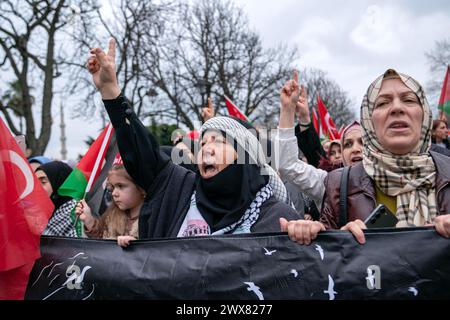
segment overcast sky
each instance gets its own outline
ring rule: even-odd
[[[407,0],[388,1],[344,0],[310,1],[292,0],[235,0],[236,4],[244,9],[248,16],[251,27],[261,35],[266,46],[273,46],[280,42],[296,45],[301,55],[298,64],[300,68],[313,67],[322,69],[346,91],[355,102],[355,114],[359,114],[359,106],[366,89],[371,82],[388,68],[394,68],[401,72],[408,73],[424,85],[433,77],[429,72],[425,53],[434,47],[435,41],[449,38],[450,22],[450,1],[442,0],[415,1]],[[66,116],[69,158],[75,158],[87,148],[83,142],[88,135],[96,136],[100,126],[98,121],[90,123],[86,121],[70,120]],[[51,142],[46,152],[48,156],[59,157],[59,120],[55,120]],[[436,105],[436,101],[430,101],[431,105]],[[444,78],[444,74],[436,76]]]

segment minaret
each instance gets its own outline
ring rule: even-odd
[[[67,160],[67,159],[66,138],[65,133],[64,112],[63,114],[63,106],[61,103],[60,107],[60,111],[61,121],[60,125],[61,133],[60,137],[61,145],[61,159],[63,160]]]

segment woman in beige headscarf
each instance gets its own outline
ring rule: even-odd
[[[350,169],[348,182],[347,213],[347,224],[340,229],[351,231],[359,243],[365,243],[363,229],[367,228],[363,222],[378,204],[383,204],[393,212],[399,220],[397,227],[434,225],[438,233],[446,238],[450,236],[450,186],[450,164],[447,157],[429,150],[431,142],[431,111],[421,86],[417,81],[408,76],[389,69],[369,86],[361,107],[361,124],[363,131],[363,161]],[[299,242],[309,244],[321,229],[339,229],[339,193],[342,169],[327,174],[326,187],[320,222],[321,226],[317,225],[314,230],[304,230],[295,225],[291,226],[290,237]]]
[[[450,237],[450,164],[447,157],[430,151],[432,115],[421,85],[411,77],[389,69],[371,84],[361,106],[361,120],[364,148],[362,165],[351,170],[349,178],[348,217],[349,223],[342,229],[351,231],[360,243],[366,242],[362,231],[365,227],[363,221],[378,204],[383,204],[396,214],[399,221],[397,227],[434,225],[439,234],[445,237]],[[328,177],[326,194],[331,195],[325,197],[321,220],[326,228],[334,228],[339,218],[339,205],[331,198],[340,181],[340,172]]]

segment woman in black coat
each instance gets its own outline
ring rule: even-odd
[[[217,117],[209,120],[202,126],[200,148],[197,155],[198,175],[176,164],[180,159],[171,159],[161,152],[156,141],[139,120],[126,99],[121,93],[117,83],[115,65],[115,42],[111,40],[107,54],[98,48],[90,50],[92,55],[88,62],[88,68],[93,76],[94,83],[101,93],[105,106],[116,132],[119,149],[128,172],[132,177],[148,194],[141,211],[139,221],[139,238],[155,238],[174,237],[280,231],[279,218],[295,219],[299,217],[294,209],[287,205],[287,194],[283,184],[274,171],[268,166],[261,146],[257,140],[247,129],[231,118]]]

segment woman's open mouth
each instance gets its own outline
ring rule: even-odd
[[[209,178],[213,176],[218,173],[218,170],[216,166],[212,164],[203,164],[202,167],[202,173],[203,171],[202,177],[205,178]]]
[[[388,130],[389,129],[396,131],[402,131],[409,128],[409,126],[407,122],[403,121],[394,121],[388,126]]]
[[[351,163],[356,163],[362,161],[362,157],[358,156],[354,157],[351,158]]]

